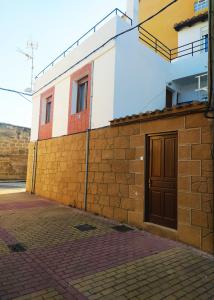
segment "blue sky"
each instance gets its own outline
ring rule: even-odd
[[[0,0],[0,15],[1,25],[0,34],[1,38],[0,57],[0,87],[15,89],[22,91],[30,86],[30,62],[21,54],[16,50],[19,48],[27,52],[26,45],[28,40],[38,41],[39,46],[35,59],[35,75],[46,65],[80,36],[112,10],[117,7],[125,12],[126,8],[126,0],[44,0],[15,0],[11,1],[5,0]],[[0,91],[0,122],[4,122],[17,125],[31,127],[31,104],[26,101],[18,95]]]

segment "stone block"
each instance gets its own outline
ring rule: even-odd
[[[110,201],[109,199],[110,207],[116,208],[114,207],[120,208],[121,206],[121,198],[117,196],[110,196]]]
[[[140,124],[138,123],[134,123],[136,124],[132,124],[121,126],[119,128],[119,136],[124,136],[128,135],[129,136],[139,134],[140,130]]]
[[[202,250],[211,254],[214,255],[214,232],[210,232],[206,234],[202,239]]]
[[[113,159],[114,156],[113,153],[114,155],[113,151],[114,150],[103,150],[102,153],[102,159],[105,160]]]
[[[191,222],[191,210],[188,208],[178,208],[178,223],[181,224],[189,224],[190,226]]]
[[[142,173],[143,175],[144,171],[144,161],[142,160],[132,160],[134,161],[130,161],[129,166],[129,172],[134,173]]]
[[[180,130],[179,133],[178,138],[179,142],[179,145],[194,144],[200,144],[201,142],[201,129],[199,128],[195,128],[193,129]]]
[[[214,171],[214,164],[213,160],[202,160],[202,176],[213,177]]]
[[[108,184],[108,195],[113,196],[117,196],[119,193],[119,184]]]
[[[124,160],[125,158],[125,149],[114,149],[114,159],[118,159],[121,160],[119,159]]]
[[[186,122],[185,121],[186,128],[195,128],[206,127],[211,125],[212,120],[205,117],[204,114],[205,113],[195,113],[197,114],[192,114],[185,116]]]
[[[134,199],[127,198],[123,198],[122,200],[121,198],[121,208],[125,209],[129,211],[134,211],[135,209],[135,203]]]
[[[144,135],[134,135],[130,137],[130,146],[131,148],[144,147]]]
[[[141,125],[141,129],[140,134],[144,134],[157,133],[164,132],[177,131],[180,129],[184,129],[185,127],[185,117],[177,117],[175,118],[169,118],[147,122],[142,122]]]
[[[178,157],[179,160],[191,160],[191,146],[189,145],[185,145],[187,146],[179,146]]]
[[[192,225],[203,227],[207,228],[208,226],[208,218],[207,213],[204,212],[200,210],[197,210],[193,209],[191,213],[191,221]]]
[[[191,176],[179,176],[178,179],[178,190],[179,192],[183,191],[190,192],[191,190]]]
[[[136,226],[141,226],[143,222],[143,214],[141,212],[133,211],[128,211],[128,224]]]
[[[136,154],[136,149],[126,149],[125,152],[125,159],[128,160],[134,160],[136,155],[135,152]]]
[[[200,176],[201,174],[201,162],[198,160],[194,160],[196,161],[179,161],[178,164],[178,175],[181,176],[189,176],[187,175],[196,176]]]
[[[119,137],[115,137],[114,140],[114,147],[118,149],[126,149],[130,147],[130,140],[129,136],[121,136]]]
[[[104,206],[102,212],[103,216],[108,218],[113,219],[114,211],[113,207]]]
[[[202,127],[201,129],[202,133],[201,131],[202,137],[202,143],[207,144],[212,144],[214,141],[214,136],[212,126],[208,126],[210,127]]]
[[[178,207],[180,208],[184,208],[200,209],[201,207],[201,195],[200,193],[184,192],[178,192]]]
[[[207,178],[205,177],[192,176],[192,186],[191,188],[192,192],[201,193],[207,193],[208,189],[208,185]]]
[[[192,160],[210,160],[212,156],[211,155],[211,145],[209,144],[202,144],[198,145],[192,145]]]
[[[144,188],[143,186],[131,185],[129,187],[129,198],[137,200],[141,200],[144,199]]]
[[[129,163],[128,161],[114,160],[116,161],[112,161],[112,171],[116,173],[128,173],[129,169]]]
[[[119,195],[122,197],[128,197],[129,195],[129,185],[125,184],[120,184],[119,191]]]
[[[126,210],[119,208],[114,208],[114,219],[118,220],[118,221],[127,223],[128,221],[128,214],[127,210]]]
[[[116,178],[115,173],[111,172],[106,172],[105,174],[104,172],[103,181],[105,183],[116,183]]]
[[[129,185],[134,184],[135,180],[134,174],[124,173],[116,173],[116,183],[125,184]]]
[[[200,248],[201,244],[201,229],[200,227],[190,226],[191,225],[178,224],[178,236],[179,240],[183,242],[194,246],[198,248]]]
[[[144,173],[136,173],[135,175],[134,173],[135,179],[135,185],[137,185],[142,186],[140,185],[144,186],[145,184],[145,177]]]

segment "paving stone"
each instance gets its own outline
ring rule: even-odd
[[[100,299],[104,300],[145,299],[157,300],[164,299],[213,299],[214,291],[214,260],[208,256],[204,256],[190,247],[137,230],[121,233],[115,231],[111,228],[117,223],[108,220],[37,197],[22,193],[0,198],[0,299],[21,300],[45,300]],[[7,243],[20,243],[25,245],[27,249],[25,252],[13,253],[8,250]],[[73,227],[79,224],[90,224],[98,229],[82,233]]]

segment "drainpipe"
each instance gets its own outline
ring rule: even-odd
[[[214,79],[213,75],[214,71],[214,66],[213,62],[214,58],[214,32],[213,34],[214,28],[214,0],[209,0],[209,49],[208,68],[208,84],[209,86],[208,91],[209,109],[211,112],[214,110],[214,93],[213,89]]]
[[[214,0],[209,0],[209,10],[208,14],[209,18],[209,48],[208,69],[208,111],[205,116],[211,119],[214,119],[214,76],[213,78],[214,70]],[[213,138],[213,142],[211,151],[213,163],[213,169],[214,167],[214,135]],[[213,215],[213,227],[214,225],[214,213]],[[214,124],[212,122],[212,129],[214,128]],[[214,206],[214,196],[213,198],[213,208]],[[213,247],[214,245],[214,240],[213,242]]]
[[[84,210],[87,211],[87,197],[88,183],[88,179],[89,161],[89,153],[90,137],[91,125],[92,111],[93,93],[93,84],[94,66],[94,62],[92,62],[91,75],[91,90],[90,103],[89,120],[89,127],[86,132],[86,146],[85,163],[85,177],[84,194]]]
[[[35,192],[35,187],[36,175],[37,163],[37,159],[38,145],[38,141],[36,141],[34,145],[33,163],[32,173],[31,184],[31,194],[34,194]]]
[[[85,179],[84,196],[84,210],[87,211],[87,196],[88,180],[88,170],[89,154],[89,147],[90,133],[90,129],[87,129],[86,136],[86,147],[85,164]]]

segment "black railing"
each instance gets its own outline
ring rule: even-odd
[[[208,40],[205,36],[204,38],[194,41],[173,49],[171,49],[171,55],[170,53],[171,61],[185,56],[192,55],[192,57],[195,53],[200,52],[208,52]]]
[[[208,37],[203,38],[181,46],[171,49],[168,47],[145,29],[140,26],[138,27],[139,33],[139,38],[156,52],[158,53],[170,62],[176,59],[186,56],[191,55],[193,56],[195,53],[200,52],[208,52]]]
[[[89,30],[76,41],[64,51],[58,56],[40,72],[39,72],[35,78],[37,79],[40,75],[45,73],[46,70],[50,67],[54,66],[54,65],[56,62],[57,61],[63,57],[65,57],[68,52],[75,47],[79,46],[81,42],[87,36],[92,33],[96,32],[97,28],[105,21],[111,16],[114,14],[114,15],[118,15],[126,18],[130,21],[131,27],[132,25],[132,19],[118,8],[116,8],[107,15],[100,21],[96,24]]]
[[[165,57],[166,59],[170,61],[171,54],[171,50],[163,43],[150,33],[145,29],[143,27],[139,26],[138,28],[139,32],[139,38],[148,45],[152,48],[158,53]]]

